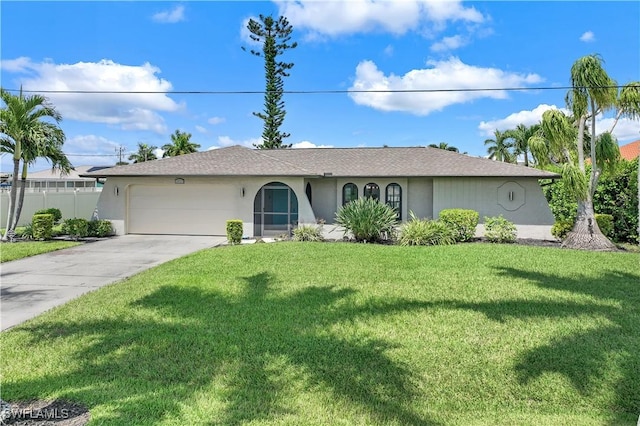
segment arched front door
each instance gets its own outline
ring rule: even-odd
[[[272,182],[263,186],[258,192],[254,200],[254,232],[255,236],[273,236],[280,235],[284,233],[288,234],[298,221],[298,201],[295,193],[288,185],[278,182]]]

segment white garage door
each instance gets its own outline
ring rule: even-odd
[[[239,218],[235,209],[235,199],[237,195],[233,187],[222,185],[181,185],[159,186],[134,185],[129,188],[129,200],[128,233],[139,234],[172,234],[195,235],[226,235],[226,220]]]

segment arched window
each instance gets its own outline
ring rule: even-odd
[[[400,184],[392,183],[386,186],[385,203],[397,211],[397,219],[401,221],[402,199],[402,190]]]
[[[306,193],[306,195],[309,201],[310,205],[312,205],[312,189],[310,183],[307,183],[305,191]]]
[[[343,186],[342,193],[342,205],[345,205],[350,202],[357,199],[358,197],[358,186],[352,183],[348,183]]]
[[[370,197],[375,199],[378,200],[380,199],[380,189],[378,185],[374,183],[369,183],[365,185],[364,192],[364,197]]]

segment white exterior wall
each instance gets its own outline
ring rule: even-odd
[[[336,198],[336,178],[318,178],[316,179],[309,179],[305,180],[305,189],[307,182],[311,184],[312,192],[312,207],[315,214],[316,220],[323,220],[327,223],[333,223],[337,209]]]
[[[31,222],[33,214],[39,210],[49,208],[57,208],[61,211],[63,220],[71,218],[82,218],[90,220],[96,207],[100,192],[84,192],[80,191],[58,192],[44,192],[25,192],[24,202],[18,226],[23,226]],[[0,194],[0,227],[6,227],[9,198],[9,192],[4,192]]]
[[[409,178],[408,180],[407,203],[407,215],[402,217],[406,221],[408,218],[409,211],[413,212],[418,218],[422,218],[433,219],[433,178]]]
[[[478,211],[482,223],[485,216],[495,216],[502,215],[508,220],[518,225],[553,225],[554,219],[537,179],[533,178],[433,178],[433,217],[437,218],[441,209],[456,208],[472,209]],[[509,195],[510,191],[513,193],[511,199]]]
[[[299,221],[305,223],[315,223],[315,217],[304,191],[304,183],[302,178],[240,177],[184,177],[184,184],[175,184],[176,177],[110,177],[105,184],[98,202],[98,214],[101,219],[110,219],[117,234],[124,234],[129,233],[131,197],[130,196],[132,185],[167,187],[180,187],[189,188],[188,196],[193,197],[199,194],[203,197],[215,187],[225,186],[225,193],[231,194],[230,199],[224,200],[230,217],[220,218],[211,218],[211,212],[205,209],[190,214],[201,214],[203,220],[213,219],[218,220],[240,219],[244,222],[243,231],[244,236],[253,236],[253,214],[254,198],[262,186],[271,182],[280,182],[288,185],[295,193],[298,199]],[[146,225],[151,228],[155,225],[158,229],[157,233],[162,233],[163,223],[152,223]],[[181,202],[167,195],[166,204],[171,205]]]

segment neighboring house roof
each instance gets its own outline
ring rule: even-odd
[[[88,172],[82,175],[91,177],[128,176],[298,176],[318,177],[322,176],[345,177],[425,177],[430,176],[451,177],[456,176],[479,177],[521,177],[554,178],[560,175],[537,169],[460,154],[450,151],[427,147],[397,148],[393,147],[377,148],[317,148],[264,150],[252,149],[240,146],[233,146],[224,148],[116,167],[94,172]]]
[[[626,144],[620,147],[620,153],[622,158],[629,161],[637,159],[640,154],[640,140],[638,140],[633,142]]]
[[[94,172],[108,168],[109,167],[83,166],[76,166],[75,170],[71,170],[68,174],[64,174],[59,170],[44,170],[27,174],[27,180],[39,180],[37,181],[52,180],[58,181],[67,180],[92,180],[96,178],[88,178],[84,175],[88,173]]]

